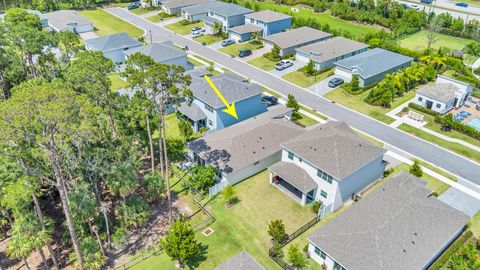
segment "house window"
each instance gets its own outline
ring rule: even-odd
[[[213,124],[212,120],[208,120],[208,124],[209,126],[213,126]]]
[[[436,108],[441,108],[441,104],[439,103],[437,103],[436,106]]]
[[[327,192],[326,192],[322,190],[321,191],[321,196],[325,198],[326,199],[328,195]]]
[[[317,169],[317,176],[330,184],[332,184],[333,177],[329,175],[321,170]]]
[[[325,253],[322,251],[321,250],[319,255],[324,261],[326,258],[326,253]]]
[[[303,162],[303,159],[301,158],[299,158],[299,162]]]
[[[418,100],[419,101],[421,102],[423,99],[422,97],[419,97]]]
[[[320,256],[321,252],[321,250],[317,247],[315,245],[315,251],[314,249],[315,254],[316,254]]]
[[[293,160],[294,156],[295,155],[291,152],[288,152],[288,158],[291,160]]]
[[[207,104],[205,104],[205,109],[208,110],[208,111],[213,113],[213,107],[212,107]]]

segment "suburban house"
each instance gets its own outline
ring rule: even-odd
[[[324,206],[328,207],[327,212],[334,211],[353,198],[363,190],[382,177],[387,163],[383,159],[385,150],[367,141],[359,136],[345,123],[332,121],[312,128],[303,134],[281,144],[282,149],[281,160],[269,167],[270,173],[270,183],[302,205],[315,201],[321,201]]]
[[[203,4],[214,1],[216,0],[165,0],[163,1],[153,1],[154,3],[156,2],[156,6],[161,5],[163,11],[168,14],[172,15],[181,13],[181,9],[190,6]]]
[[[300,27],[288,31],[282,32],[264,37],[265,44],[265,48],[271,49],[275,45],[279,46],[280,50],[280,55],[283,56],[295,53],[295,49],[314,43],[331,38],[332,36],[331,34],[308,27]]]
[[[194,162],[201,165],[211,165],[217,170],[218,184],[233,185],[259,172],[264,170],[281,159],[281,144],[306,132],[303,128],[290,121],[291,109],[283,107],[279,107],[266,112],[212,134],[203,137],[188,143],[189,155]]]
[[[65,30],[71,31],[78,34],[95,31],[94,30],[93,24],[86,18],[78,12],[73,10],[58,10],[53,12],[45,13],[44,16],[48,22],[48,26],[54,31],[59,32]]]
[[[85,46],[87,50],[102,51],[105,57],[111,59],[115,63],[123,63],[126,59],[126,51],[130,49],[142,46],[142,42],[141,42],[136,39],[131,37],[126,33],[120,33],[111,35],[99,37],[91,39],[85,41]]]
[[[221,31],[228,32],[229,28],[245,24],[245,14],[252,13],[253,10],[237,5],[231,3],[217,2],[216,1],[216,5],[209,6],[208,11],[208,16],[203,19],[205,23],[205,28],[206,32],[211,34],[215,33],[214,27],[215,23],[219,23],[222,27]]]
[[[469,98],[473,90],[473,86],[468,84],[445,76],[438,75],[434,85],[426,85],[416,90],[416,95],[413,102],[417,104],[442,114],[444,114],[453,109],[461,107],[465,101]]]
[[[34,14],[38,16],[40,20],[41,26],[44,27],[48,27],[48,20],[46,16],[39,11],[35,10],[25,10],[26,12],[30,14]],[[0,14],[0,20],[4,20],[3,19],[5,15],[6,14]]]
[[[324,266],[328,270],[380,270],[427,269],[444,250],[462,233],[470,217],[446,204],[432,195],[432,191],[427,188],[424,181],[406,172],[401,172],[341,213],[335,218],[307,237],[309,245],[308,251],[312,259]]]
[[[368,51],[368,45],[363,43],[352,40],[342,37],[335,37],[330,39],[329,39],[304,46],[296,49],[296,60],[304,62],[309,62],[311,59],[314,63],[314,69],[319,70],[332,67],[337,61]]]
[[[248,252],[244,251],[242,251],[222,264],[216,268],[214,269],[217,270],[264,270],[264,269]]]
[[[187,59],[187,54],[182,50],[178,48],[170,41],[165,41],[167,42],[149,44],[139,47],[135,47],[128,50],[124,52],[127,59],[133,54],[137,53],[141,53],[150,57],[156,62],[161,64],[181,66],[186,70],[184,71],[192,70],[194,66]]]
[[[182,18],[191,22],[194,22],[201,21],[207,17],[208,17],[208,12],[210,8],[218,4],[218,2],[216,1],[210,1],[212,2],[202,3],[204,4],[195,5],[183,8],[181,8],[181,12]]]
[[[359,85],[363,87],[371,84],[375,82],[380,82],[384,78],[386,74],[390,74],[409,66],[413,60],[413,58],[379,48],[375,48],[365,52],[334,63],[335,65],[335,74],[350,80],[354,74],[358,75],[360,81]]]
[[[282,32],[290,28],[292,23],[292,17],[281,13],[269,10],[265,10],[257,12],[251,13],[245,15],[245,24],[243,25],[237,26],[229,29],[229,34],[231,38],[237,41],[243,41],[250,40],[253,32],[259,32],[263,37],[274,34]]]
[[[193,125],[195,131],[199,131],[203,127],[212,132],[218,131],[237,123],[265,112],[267,109],[266,105],[261,101],[261,95],[264,91],[259,85],[247,82],[245,78],[230,72],[224,73],[209,77],[222,94],[226,101],[230,104],[234,102],[238,117],[238,119],[222,111],[227,108],[205,79],[193,80],[190,86],[193,96],[193,101],[190,105],[187,101],[179,104],[178,111],[186,117]]]

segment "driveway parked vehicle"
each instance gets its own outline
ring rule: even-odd
[[[191,29],[192,34],[194,32],[200,31],[202,32],[205,30],[203,28],[199,27],[195,27]]]
[[[241,59],[242,58],[246,57],[252,54],[252,51],[249,49],[245,49],[247,50],[243,50],[239,51],[238,55]]]
[[[282,60],[276,64],[275,67],[276,70],[280,71],[292,66],[293,66],[293,61],[291,60]]]
[[[236,42],[232,39],[226,39],[221,42],[221,46],[225,47],[235,43]]]
[[[265,103],[268,107],[273,106],[278,104],[278,98],[274,96],[270,96],[268,95],[266,96],[262,96],[261,98],[261,102]]]
[[[203,32],[199,31],[194,32],[192,34],[192,38],[196,38],[202,36],[203,34]]]
[[[414,4],[410,4],[409,7],[418,11],[419,9],[420,11],[420,7],[418,5]]]
[[[128,6],[128,10],[131,10],[136,9],[140,7],[140,3],[138,2],[133,2]]]
[[[344,80],[340,78],[334,78],[330,80],[328,84],[329,87],[334,88],[339,86],[344,83]]]
[[[459,2],[455,3],[456,6],[463,7],[465,8],[468,7],[468,3],[462,2]]]

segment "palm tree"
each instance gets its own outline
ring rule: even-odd
[[[232,186],[230,185],[228,185],[223,191],[222,193],[224,198],[227,202],[227,206],[230,207],[235,199],[236,197],[236,192]]]
[[[260,40],[261,38],[260,32],[253,32],[251,37],[254,42],[256,43],[260,43],[262,41]]]
[[[222,30],[222,24],[218,22],[215,22],[213,27],[214,35],[218,35]]]

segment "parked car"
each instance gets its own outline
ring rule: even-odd
[[[239,57],[242,58],[246,57],[252,54],[252,51],[249,49],[245,49],[247,50],[240,50],[238,54]]]
[[[344,80],[340,78],[335,78],[331,79],[328,83],[328,86],[332,88],[334,88],[339,86],[344,83]]]
[[[203,34],[203,32],[199,31],[194,32],[192,34],[192,38],[196,38],[202,36]]]
[[[261,102],[266,104],[268,107],[273,106],[278,104],[278,98],[274,96],[270,96],[266,95],[268,96],[262,96],[261,98]]]
[[[414,4],[409,4],[409,7],[418,11],[419,9],[420,11],[420,7],[418,5]]]
[[[420,0],[421,3],[428,4],[430,4],[434,1],[430,0]]]
[[[235,43],[236,42],[232,39],[226,39],[222,41],[221,44],[224,48],[225,47]]]
[[[192,33],[196,32],[200,32],[198,31],[203,32],[205,31],[203,28],[199,27],[195,27],[191,29],[191,31]]]
[[[275,67],[276,70],[280,71],[292,66],[293,66],[293,61],[291,60],[282,60],[276,64]]]
[[[468,7],[468,3],[462,2],[459,2],[455,3],[456,6],[463,7],[465,8]]]
[[[128,6],[128,10],[131,10],[136,9],[140,7],[140,3],[138,2],[133,2]]]

